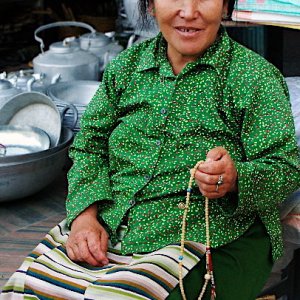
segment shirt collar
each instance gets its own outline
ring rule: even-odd
[[[141,56],[140,59],[137,69],[138,72],[145,71],[149,69],[156,68],[160,67],[159,66],[159,62],[158,57],[159,56],[161,55],[157,55],[159,51],[162,38],[162,34],[160,33],[154,38],[153,38],[149,45],[146,47]]]
[[[190,64],[185,68],[184,73],[191,69],[196,68],[199,66],[213,67],[220,76],[224,76],[225,72],[224,72],[230,60],[231,43],[228,35],[224,27],[222,25],[219,30],[218,37],[217,39],[198,60]],[[166,69],[167,60],[166,55],[167,43],[160,32],[150,43],[141,56],[139,65],[136,71],[144,71],[149,69],[163,67],[161,68]]]

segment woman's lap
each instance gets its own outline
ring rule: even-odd
[[[180,254],[180,245],[171,245],[147,254],[120,255],[117,249],[112,249],[108,252],[109,266],[97,268],[72,262],[67,256],[64,245],[68,237],[68,232],[65,221],[51,230],[51,231],[26,259],[20,268],[13,275],[7,283],[0,296],[1,300],[22,298],[33,299],[117,299],[121,300],[130,299],[165,299],[178,283],[178,258]],[[186,274],[200,260],[204,253],[204,246],[197,243],[188,242],[186,250],[185,261]]]
[[[179,245],[171,245],[149,254],[128,256],[122,256],[115,250],[109,252],[110,267],[104,268],[95,268],[77,264],[68,259],[64,246],[68,236],[68,232],[64,222],[50,231],[46,237],[26,259],[20,268],[12,277],[3,290],[0,299],[15,299],[25,294],[31,299],[55,298],[68,299],[98,299],[97,295],[106,300],[113,299],[161,299],[176,300],[181,298],[177,277],[178,267]],[[225,246],[213,250],[214,270],[217,288],[217,298],[223,300],[253,300],[260,291],[271,269],[270,242],[261,222],[257,222],[239,239]],[[189,271],[183,280],[188,300],[197,299],[202,285],[205,272],[205,259],[201,260],[204,248],[197,243],[189,243],[186,248],[190,255],[190,261],[186,255],[184,260]],[[205,299],[210,299],[208,289]]]
[[[270,240],[269,239],[264,226],[258,219],[255,224],[241,237],[236,241],[214,250],[212,255],[216,285],[217,299],[224,300],[254,300],[262,289],[271,271],[272,265]],[[188,300],[197,300],[203,284],[203,277],[206,272],[205,265],[205,260],[202,260],[191,270],[184,280],[185,291]],[[182,300],[178,285],[170,294],[167,300]],[[210,298],[209,287],[205,295],[205,300]]]

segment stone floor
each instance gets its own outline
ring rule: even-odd
[[[64,170],[56,179],[53,183],[35,195],[19,200],[0,203],[0,291],[7,280],[20,265],[26,256],[38,243],[48,231],[65,217],[65,198],[67,191],[66,174]]]

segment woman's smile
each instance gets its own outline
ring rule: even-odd
[[[163,0],[156,0],[152,3],[153,9],[153,16],[155,17],[159,27],[168,44],[167,54],[175,74],[178,74],[188,62],[194,61],[201,56],[213,44],[216,39],[222,18],[222,14],[227,10],[227,1],[220,0],[206,1],[185,1]]]
[[[191,27],[185,27],[179,26],[174,28],[177,30],[181,33],[195,33],[200,31],[200,29]]]

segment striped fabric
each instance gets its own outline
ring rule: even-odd
[[[74,263],[68,258],[64,245],[68,237],[68,231],[65,220],[51,230],[26,259],[21,266],[13,275],[4,287],[0,299],[4,300],[13,299],[91,299],[117,300],[136,299],[150,299],[157,300],[166,298],[170,292],[178,283],[178,258],[180,254],[180,244],[172,244],[151,253],[127,255],[120,255],[120,244],[108,250],[109,265],[102,267],[92,267],[88,265]],[[184,257],[184,276],[196,265],[203,256],[205,249],[204,245],[193,242],[186,242]]]

